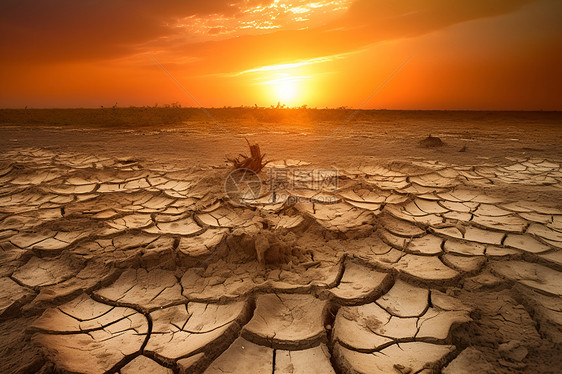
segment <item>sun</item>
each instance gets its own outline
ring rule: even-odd
[[[278,99],[281,103],[286,104],[292,102],[296,98],[297,94],[297,85],[295,81],[289,80],[283,80],[276,83],[275,87],[276,93]]]

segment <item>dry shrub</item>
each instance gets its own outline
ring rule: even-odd
[[[264,153],[262,156],[260,148],[258,144],[251,145],[246,138],[246,141],[250,150],[250,156],[248,156],[241,154],[236,158],[227,158],[227,160],[233,164],[233,169],[249,169],[257,173],[259,173],[270,161],[264,161],[265,155]]]

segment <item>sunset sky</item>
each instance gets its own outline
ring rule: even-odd
[[[204,1],[172,0],[0,0],[0,44],[2,52],[0,63],[0,107],[83,107],[149,105],[178,102],[185,106],[198,106],[159,66],[157,61],[205,107],[251,105],[268,106],[280,102],[289,106],[332,107],[340,106],[395,109],[562,110],[562,0],[315,0],[208,0]],[[368,101],[364,101],[395,72],[394,76]]]

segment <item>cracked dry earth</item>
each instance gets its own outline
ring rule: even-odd
[[[560,164],[540,159],[510,159],[503,165],[456,166],[427,161],[363,166],[340,170],[337,191],[315,191],[311,180],[301,180],[306,188],[288,191],[274,201],[269,193],[243,207],[231,205],[222,190],[227,168],[184,169],[167,166],[146,168],[138,161],[73,154],[57,154],[37,149],[23,149],[2,155],[0,171],[0,372],[5,373],[353,373],[461,373],[560,372],[562,333],[562,213],[559,200],[562,177]],[[504,191],[542,190],[552,201],[535,202]],[[287,169],[303,166],[303,162],[283,161],[270,166]],[[262,254],[264,264],[256,261],[256,251]]]

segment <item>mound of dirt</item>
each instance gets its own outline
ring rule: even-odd
[[[421,147],[428,148],[432,148],[441,147],[445,145],[445,143],[438,137],[434,137],[430,134],[428,137],[418,142]]]

